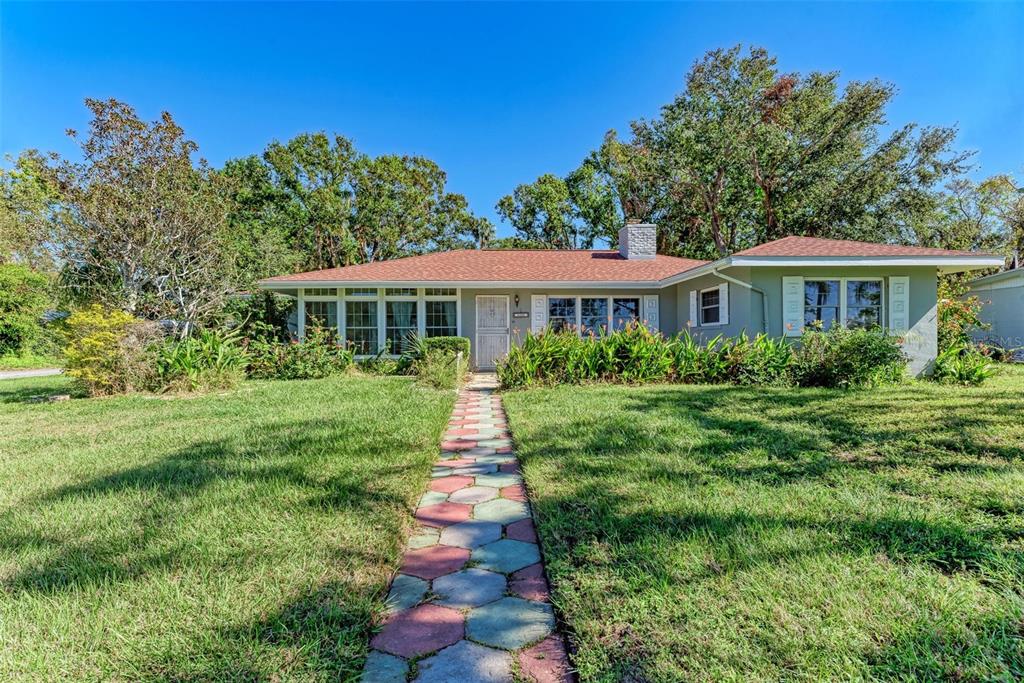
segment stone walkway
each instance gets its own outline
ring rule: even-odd
[[[415,514],[420,527],[412,537],[388,596],[390,613],[381,631],[371,641],[372,648],[361,678],[364,683],[398,683],[412,680],[421,683],[536,681],[540,683],[572,681],[563,642],[557,632],[531,514],[493,375],[476,375],[460,393],[428,488]]]

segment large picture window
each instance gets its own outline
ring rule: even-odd
[[[804,280],[804,323],[806,327],[813,327],[820,324],[823,329],[829,329],[840,320],[840,280]]]
[[[640,320],[640,315],[641,307],[639,298],[612,298],[612,308],[613,330],[622,330],[629,324]]]
[[[837,324],[852,328],[871,328],[883,325],[883,285],[880,279],[835,278],[837,279],[804,279],[804,323],[806,327],[814,327],[819,325],[826,330]]]
[[[457,336],[457,301],[437,301],[427,300],[425,304],[425,336],[429,337],[446,336]]]
[[[346,341],[356,354],[375,354],[378,349],[378,338],[377,301],[345,301]]]
[[[548,323],[551,330],[556,332],[568,326],[574,326],[576,323],[576,297],[548,297]]]
[[[848,280],[846,288],[846,326],[852,328],[871,328],[881,326],[882,322],[882,283],[878,280]]]
[[[385,332],[390,352],[394,354],[403,353],[408,343],[408,337],[418,332],[417,319],[417,301],[386,301],[386,323]]]
[[[306,320],[305,324],[307,331],[316,328],[320,328],[331,331],[332,335],[336,334],[337,328],[337,302],[333,301],[305,301],[305,308]]]
[[[600,336],[607,332],[608,324],[608,297],[594,298],[587,298],[585,297],[581,299],[581,332],[585,334],[590,333]]]

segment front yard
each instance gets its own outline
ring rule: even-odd
[[[357,672],[369,638],[371,616],[399,555],[403,521],[424,485],[454,399],[451,393],[424,389],[403,378],[347,378],[302,382],[247,382],[228,394],[167,399],[135,396],[41,404],[27,402],[32,395],[67,390],[67,378],[0,381],[0,680],[343,680]]]
[[[506,393],[505,402],[534,503],[556,603],[567,620],[583,680],[671,681],[690,680],[1020,680],[1024,675],[1024,371],[1009,367],[983,388],[963,389],[922,383],[862,392],[717,386],[567,387]]]

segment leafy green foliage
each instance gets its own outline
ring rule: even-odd
[[[68,375],[77,379],[89,395],[96,396],[151,389],[156,383],[156,347],[164,335],[157,324],[140,320],[129,314],[118,310],[109,311],[95,304],[73,313],[65,322],[68,345],[64,352],[65,366]]]
[[[421,337],[414,334],[408,341],[397,371],[404,369],[404,364],[419,381],[433,387],[443,389],[454,389],[461,385],[470,370],[470,339],[463,337]]]
[[[32,350],[33,345],[42,335],[42,327],[41,318],[50,300],[48,278],[31,270],[27,266],[9,264],[0,266],[0,355],[19,354]]]
[[[353,353],[337,343],[331,330],[313,327],[306,330],[306,338],[301,341],[279,341],[273,329],[264,327],[264,334],[254,334],[245,339],[244,346],[249,358],[248,375],[256,379],[317,379],[343,373],[351,367],[353,362]]]
[[[995,375],[997,370],[995,365],[988,356],[983,353],[973,344],[954,344],[939,352],[935,362],[932,374],[932,379],[941,382],[975,386],[980,385],[989,378]]]
[[[48,177],[46,160],[37,150],[25,150],[6,167],[0,167],[0,264],[15,263],[26,265],[39,271],[51,273],[55,270],[54,255],[51,248],[52,230],[51,206],[57,201],[56,189]]]
[[[837,325],[827,331],[809,330],[804,333],[791,370],[794,381],[800,386],[811,387],[861,387],[897,383],[905,376],[907,359],[901,348],[899,339],[879,329],[847,329]]]
[[[498,369],[499,380],[507,388],[602,381],[637,383],[665,381],[709,384],[726,383],[764,386],[797,384],[802,386],[853,387],[898,382],[904,375],[907,362],[897,339],[877,330],[851,330],[839,329],[805,334],[801,345],[795,348],[786,339],[773,339],[761,333],[752,339],[744,333],[732,338],[719,335],[703,343],[685,332],[668,339],[636,323],[610,334],[581,336],[569,329],[528,335],[521,345],[513,347]]]
[[[963,283],[948,279],[940,280],[938,291],[937,316],[937,336],[938,348],[940,352],[973,344],[972,331],[988,328],[979,317],[983,302],[976,296],[965,296],[968,288]]]
[[[156,356],[156,379],[159,390],[179,390],[192,391],[204,389],[225,389],[234,387],[244,378],[247,361],[247,355],[239,342],[239,333],[231,331],[205,329],[183,340],[169,339],[158,350]]]

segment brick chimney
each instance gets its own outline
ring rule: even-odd
[[[628,220],[618,233],[618,249],[621,256],[630,260],[655,259],[657,250],[657,226],[653,224],[646,224]]]

